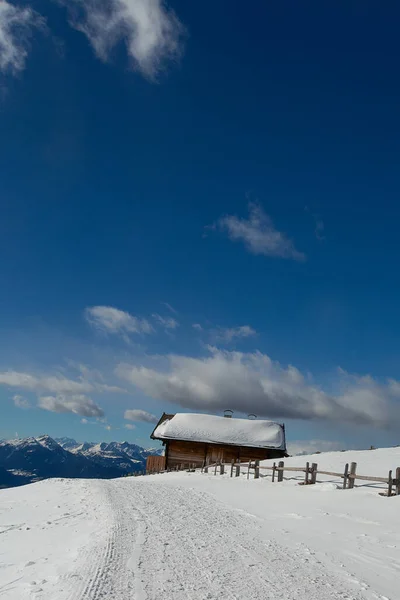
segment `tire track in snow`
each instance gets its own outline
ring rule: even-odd
[[[145,600],[140,586],[138,563],[140,555],[140,545],[143,538],[139,519],[135,517],[135,511],[129,499],[115,489],[112,481],[98,482],[100,499],[104,502],[111,518],[104,523],[106,530],[105,535],[87,548],[80,559],[82,567],[78,573],[74,573],[69,579],[75,578],[80,580],[80,584],[75,588],[67,600],[103,600],[107,599],[118,600],[126,599]]]
[[[327,573],[325,568],[307,548],[299,547],[295,552],[269,540],[262,539],[261,530],[258,521],[247,515],[239,514],[216,501],[213,497],[202,492],[164,485],[153,479],[154,483],[136,482],[137,502],[143,509],[143,516],[148,522],[149,535],[142,549],[142,575],[148,600],[161,597],[176,600],[244,600],[288,599],[295,600],[365,600],[366,596],[348,586],[346,581],[332,573]],[[128,481],[120,485],[132,487],[132,483]]]
[[[329,572],[307,547],[300,546],[295,550],[287,548],[274,541],[263,539],[259,522],[242,511],[234,511],[204,492],[162,484],[160,480],[142,481],[127,479],[96,482],[101,499],[106,505],[109,517],[105,522],[106,530],[86,552],[79,575],[82,581],[67,600],[154,600],[160,598],[167,600],[288,600],[366,600],[370,597],[355,589],[335,572]]]

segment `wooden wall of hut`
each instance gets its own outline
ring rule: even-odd
[[[263,460],[270,458],[278,458],[284,456],[284,452],[279,450],[274,450],[217,444],[208,444],[200,442],[193,442],[169,440],[166,443],[166,468],[172,468],[184,464],[194,464],[200,467],[208,460],[210,464],[214,463],[218,461],[229,462],[240,459],[243,462],[256,459]]]

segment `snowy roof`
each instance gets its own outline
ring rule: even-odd
[[[189,414],[180,413],[170,416],[157,425],[152,435],[153,438],[164,440],[172,439],[186,441],[211,443],[260,448],[285,449],[285,438],[283,426],[272,421],[231,418],[201,414]]]

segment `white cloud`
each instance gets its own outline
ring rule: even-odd
[[[38,398],[38,406],[43,409],[58,413],[74,413],[84,417],[100,417],[104,416],[104,411],[89,397],[82,394],[77,394],[69,395],[59,394],[56,396],[46,396]]]
[[[88,424],[89,421],[85,418],[82,418],[81,421],[82,424]]]
[[[257,332],[251,327],[247,325],[234,328],[220,328],[216,333],[217,339],[227,342],[231,342],[235,339],[241,339],[257,335]]]
[[[14,395],[12,399],[16,407],[23,409],[27,409],[31,407],[30,402],[22,396],[20,395]]]
[[[33,34],[34,29],[45,29],[45,20],[35,11],[27,7],[22,8],[11,4],[4,0],[0,0],[0,71],[7,72],[16,73],[24,69],[30,45],[30,40]]]
[[[81,374],[78,380],[68,378],[59,373],[52,375],[34,375],[29,373],[14,371],[8,371],[0,372],[0,384],[33,392],[39,397],[38,406],[50,411],[62,413],[75,413],[85,417],[100,417],[104,416],[104,411],[90,398],[86,394],[91,392],[102,393],[123,393],[127,391],[117,386],[105,384],[99,372],[81,366],[80,370]],[[13,402],[20,408],[29,408],[29,402],[19,395],[14,395]],[[96,379],[102,379],[101,383]]]
[[[305,256],[302,252],[297,251],[292,242],[286,235],[275,228],[270,218],[258,203],[249,202],[249,218],[245,219],[232,215],[226,215],[222,217],[217,221],[216,226],[227,234],[232,241],[242,241],[250,253],[297,260],[300,261],[305,260]]]
[[[152,314],[153,318],[161,325],[167,330],[176,328],[180,325],[179,324],[174,318],[168,317],[163,317],[158,314]]]
[[[198,331],[203,331],[203,327],[198,323],[194,323],[192,326],[192,328]]]
[[[126,391],[117,386],[112,386],[98,382],[93,379],[88,380],[81,376],[79,380],[70,379],[58,373],[54,375],[33,375],[29,373],[9,370],[11,371],[6,371],[0,372],[0,384],[41,393],[46,392],[53,394],[69,394],[94,392],[95,391],[100,392],[121,393]]]
[[[157,423],[159,418],[152,414],[140,409],[131,409],[125,411],[124,415],[124,419],[138,422]]]
[[[0,383],[11,387],[15,387],[39,392],[44,391],[52,393],[84,393],[92,391],[95,387],[87,381],[78,381],[70,379],[58,374],[52,375],[38,376],[23,372],[13,371],[0,372]]]
[[[304,440],[288,442],[288,453],[291,455],[303,455],[314,454],[317,452],[324,452],[337,451],[347,449],[347,444],[343,442],[337,441],[320,440],[316,439],[317,440]]]
[[[86,308],[85,312],[85,316],[88,322],[94,327],[105,333],[116,334],[120,335],[128,342],[130,334],[149,334],[153,332],[153,328],[147,320],[142,318],[136,317],[127,312],[108,306],[94,306]]]
[[[155,79],[169,61],[176,61],[182,53],[184,28],[173,11],[166,6],[162,0],[58,0],[70,9],[70,23],[73,27],[86,35],[96,54],[102,61],[108,61],[117,45],[124,42],[128,56],[133,67],[149,79]]]
[[[125,424],[124,427],[129,430],[133,430],[137,427],[133,424],[127,423],[129,424]]]
[[[117,375],[135,385],[149,396],[194,410],[219,411],[227,408],[244,413],[252,412],[266,418],[321,419],[364,425],[387,427],[400,422],[399,391],[395,389],[392,383],[380,383],[368,376],[364,377],[352,376],[340,371],[338,375],[339,394],[331,394],[311,382],[309,375],[306,379],[299,370],[290,365],[285,368],[260,352],[252,353],[231,352],[210,348],[210,356],[199,358],[173,355],[165,357],[166,369],[153,369],[143,366],[120,364],[116,370]]]

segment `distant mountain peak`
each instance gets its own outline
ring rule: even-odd
[[[80,445],[80,442],[78,442],[74,439],[69,437],[62,437],[60,438],[54,438],[56,442],[66,449],[70,446],[72,447]]]

